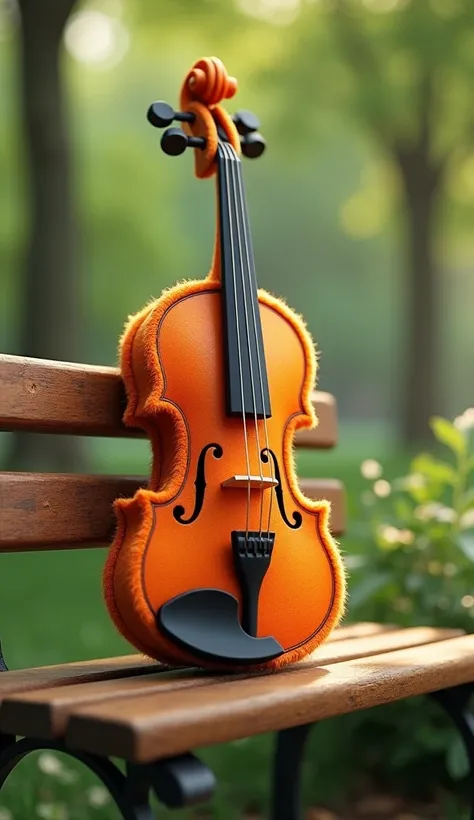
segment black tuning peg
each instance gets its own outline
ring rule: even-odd
[[[170,127],[164,132],[161,139],[161,145],[162,149],[166,154],[174,156],[182,154],[189,147],[203,149],[206,144],[205,138],[201,137],[188,136],[179,128]]]
[[[244,156],[251,159],[260,157],[266,149],[266,143],[262,135],[256,132],[250,132],[241,138],[241,149]]]
[[[190,112],[182,112],[176,111],[167,103],[163,101],[158,101],[151,104],[147,112],[147,118],[149,123],[155,127],[160,128],[164,128],[170,126],[173,121],[189,122],[193,122],[195,118],[194,114]]]
[[[232,118],[236,126],[238,132],[243,136],[247,135],[258,130],[260,126],[260,122],[254,114],[245,110],[240,110],[235,113]]]

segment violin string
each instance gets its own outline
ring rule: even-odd
[[[231,166],[232,178],[236,209],[237,243],[240,262],[244,308],[247,348],[249,360],[250,375],[257,453],[257,459],[260,481],[260,510],[259,533],[261,539],[263,516],[263,492],[264,488],[263,477],[260,455],[260,440],[257,411],[255,382],[254,377],[254,367],[251,346],[249,314],[247,304],[247,294],[246,279],[244,269],[244,258],[241,233],[241,219],[242,221],[242,231],[245,237],[245,225],[243,220],[242,197],[242,188],[240,184],[240,160],[232,147],[228,144],[227,149],[232,157]],[[252,303],[251,282],[249,275],[249,296]],[[253,313],[254,333],[256,339],[255,322],[255,313]],[[248,263],[248,252],[247,254],[247,265]]]
[[[229,180],[229,164],[231,161],[231,156],[227,149],[226,144],[220,143],[220,148],[224,157],[225,186],[226,188],[229,219],[230,245],[231,255],[231,265],[233,284],[235,311],[237,343],[242,411],[243,429],[247,474],[248,478],[247,495],[246,526],[246,544],[248,540],[251,492],[250,467],[248,440],[246,422],[244,387],[240,335],[240,331],[237,298],[237,290],[236,273],[233,238],[232,215]]]
[[[249,223],[243,191],[243,185],[241,168],[239,165],[238,174],[240,201],[242,220],[244,227],[244,239],[250,292],[252,288],[252,272],[255,280],[253,257],[251,250],[251,234],[249,230]],[[269,453],[269,443],[267,419],[262,374],[262,364],[260,354],[260,347],[258,343],[254,300],[251,299],[257,358],[259,381],[262,405],[265,445],[268,456],[272,483],[274,479],[273,461]],[[273,501],[274,489],[273,484],[270,488],[270,499],[267,528],[267,532],[270,532],[272,507]],[[262,531],[263,504],[263,487],[262,485],[261,500],[260,523],[260,536]],[[261,463],[260,452],[260,445],[259,448],[259,463]],[[258,297],[257,299],[257,309],[259,309]]]

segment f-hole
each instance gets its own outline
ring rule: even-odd
[[[264,464],[269,463],[269,457],[271,457],[273,462],[274,472],[275,477],[278,483],[275,488],[275,492],[280,513],[283,520],[289,528],[298,529],[302,523],[302,516],[300,512],[295,511],[291,514],[292,522],[289,519],[286,513],[282,488],[280,471],[278,461],[275,455],[271,449],[265,448],[261,452],[261,459]]]
[[[209,450],[213,450],[213,454],[216,459],[222,458],[223,450],[220,444],[212,443],[205,446],[200,453],[197,466],[196,477],[194,482],[195,488],[195,503],[193,512],[189,518],[184,518],[185,512],[184,506],[178,504],[173,511],[173,515],[176,521],[185,525],[193,523],[198,517],[201,511],[203,505],[205,494],[206,485],[205,474],[205,463],[206,455]]]

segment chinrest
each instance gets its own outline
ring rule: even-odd
[[[156,616],[158,628],[167,636],[193,654],[208,660],[222,663],[243,664],[257,664],[272,660],[283,654],[284,648],[271,636],[260,638],[250,636],[242,628],[239,621],[238,600],[232,595],[222,590],[209,588],[210,589],[197,589],[174,597],[161,607]]]

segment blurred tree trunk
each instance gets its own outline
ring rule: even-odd
[[[21,79],[22,119],[27,170],[29,215],[22,283],[20,349],[21,355],[74,361],[77,357],[78,329],[78,281],[75,264],[76,244],[76,231],[71,190],[71,173],[70,150],[63,89],[59,65],[63,30],[75,0],[19,0],[21,15]],[[80,441],[71,437],[22,434],[14,437],[9,466],[16,469],[76,470],[80,461]]]
[[[406,321],[405,358],[404,394],[402,405],[402,438],[409,444],[415,444],[431,438],[428,422],[431,415],[438,411],[439,333],[438,280],[435,253],[435,222],[437,199],[441,169],[431,162],[422,146],[408,151],[399,151],[398,158],[403,184],[406,213],[407,259]]]
[[[435,91],[437,85],[432,66],[420,62],[414,91],[415,95],[413,132],[408,136],[405,126],[400,134],[394,127],[384,99],[376,109],[372,106],[363,109],[359,115],[362,121],[372,132],[384,152],[388,153],[397,165],[402,181],[406,219],[405,243],[407,262],[408,283],[404,308],[406,333],[402,383],[401,436],[406,444],[415,445],[431,438],[428,420],[438,409],[438,359],[436,350],[439,338],[439,319],[437,307],[438,286],[435,256],[435,210],[448,157],[436,160],[433,145],[434,113],[438,104]],[[349,11],[345,0],[336,0],[333,21],[343,57],[361,84],[373,88],[372,79],[379,74],[378,56]]]
[[[439,408],[439,359],[438,350],[439,338],[438,281],[435,250],[436,208],[444,170],[444,162],[433,157],[433,113],[435,105],[434,92],[435,85],[433,74],[426,70],[421,72],[417,92],[417,102],[418,125],[416,137],[408,144],[401,141],[395,144],[394,157],[398,164],[402,181],[406,218],[406,241],[408,286],[406,290],[406,321],[405,358],[401,428],[403,439],[410,446],[432,439],[428,424],[430,418]]]

